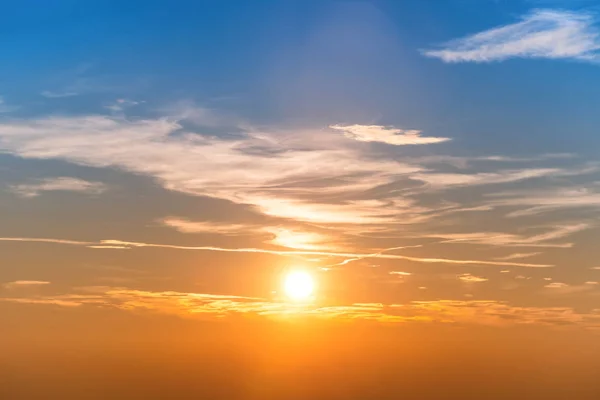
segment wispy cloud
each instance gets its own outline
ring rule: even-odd
[[[572,294],[577,293],[588,292],[598,290],[598,282],[592,281],[588,281],[583,284],[579,285],[570,285],[565,283],[559,282],[553,282],[543,286],[548,289],[551,289],[553,294]]]
[[[4,284],[3,286],[8,289],[20,288],[25,287],[34,287],[38,286],[47,285],[51,283],[47,281],[24,280],[19,280],[17,281],[9,282]]]
[[[419,145],[439,143],[450,140],[450,138],[438,137],[425,137],[421,136],[421,131],[417,130],[406,130],[376,125],[333,125],[329,127],[332,129],[342,131],[346,137],[363,142],[379,142],[397,146],[410,145]]]
[[[484,62],[501,61],[510,58],[532,58],[569,59],[585,61],[597,61],[600,48],[600,34],[595,25],[596,21],[594,15],[583,11],[579,12],[547,9],[540,9],[523,16],[519,22],[498,27],[446,43],[439,49],[431,49],[423,51],[426,56],[439,58],[445,62]]]
[[[322,318],[340,320],[358,320],[403,323],[433,322],[484,325],[498,325],[533,324],[545,326],[563,326],[568,325],[592,328],[600,328],[600,312],[579,313],[568,307],[520,307],[492,300],[472,301],[447,300],[412,302],[402,304],[356,303],[328,305],[316,303],[310,304],[287,303],[264,298],[169,291],[151,291],[131,289],[122,287],[83,287],[74,292],[50,296],[2,297],[0,301],[13,302],[25,304],[50,305],[73,307],[84,305],[114,308],[132,312],[140,311],[167,314],[188,318],[217,318],[248,315],[269,318]]]
[[[510,191],[489,194],[485,196],[490,199],[485,203],[491,206],[498,206],[521,207],[518,209],[506,215],[509,217],[522,217],[545,213],[552,211],[564,209],[594,209],[600,207],[600,193],[593,188],[583,187],[578,188],[558,188]]]
[[[497,172],[483,173],[440,173],[430,172],[416,173],[411,175],[411,179],[418,180],[426,183],[429,188],[436,189],[444,189],[456,187],[487,185],[507,183],[511,183],[538,178],[572,176],[589,174],[598,170],[596,167],[572,168],[534,168],[514,170],[502,170]]]
[[[92,182],[76,178],[62,177],[50,178],[41,180],[35,183],[27,184],[22,184],[11,186],[11,190],[18,195],[22,197],[35,197],[44,192],[57,191],[64,191],[91,194],[99,194],[105,191],[106,187],[103,183],[97,182]]]
[[[385,250],[375,253],[360,253],[346,252],[299,250],[275,250],[255,248],[228,248],[213,246],[186,246],[166,244],[135,242],[116,240],[112,239],[95,242],[77,241],[57,239],[10,237],[0,237],[0,241],[31,242],[35,242],[61,244],[81,246],[97,248],[99,246],[110,249],[115,247],[119,249],[126,248],[161,248],[179,250],[213,251],[218,252],[249,253],[259,253],[286,256],[322,256],[343,258],[352,260],[359,259],[377,258],[412,261],[420,263],[435,264],[476,265],[511,266],[533,268],[548,268],[555,265],[547,264],[519,263],[507,261],[481,260],[438,258],[408,256],[396,254],[386,254]],[[409,248],[415,246],[406,246],[404,247],[395,247],[387,250],[400,250],[406,247]]]
[[[77,96],[78,94],[77,92],[61,91],[63,92],[55,91],[44,91],[39,94],[42,96],[48,98],[63,98]]]
[[[490,214],[504,207],[533,207],[564,207],[563,196],[539,200],[530,191],[485,195],[479,204],[476,197],[468,203],[447,200],[440,189],[516,183],[526,179],[541,178],[535,183],[544,184],[551,178],[589,175],[598,168],[589,163],[581,167],[525,167],[506,169],[504,163],[519,162],[549,163],[554,160],[563,164],[577,162],[562,156],[546,155],[516,159],[497,155],[466,158],[432,156],[425,160],[377,152],[370,146],[361,145],[360,140],[390,141],[425,138],[414,132],[388,127],[353,125],[327,129],[257,129],[246,125],[237,127],[236,133],[213,136],[203,133],[203,113],[193,114],[198,120],[191,123],[182,116],[150,119],[129,119],[122,116],[59,116],[8,120],[0,122],[0,151],[27,159],[58,159],[79,165],[118,169],[152,178],[165,189],[229,201],[266,216],[266,223],[192,221],[178,217],[169,217],[160,222],[183,233],[201,233],[227,235],[258,235],[268,248],[227,248],[204,246],[191,247],[118,241],[97,241],[83,244],[96,250],[127,249],[150,246],[191,250],[240,252],[259,252],[288,256],[337,257],[330,264],[341,265],[365,258],[383,258],[429,263],[497,265],[524,267],[551,267],[551,263],[527,263],[502,260],[454,259],[450,257],[415,257],[367,247],[364,241],[354,247],[345,245],[358,237],[383,235],[387,239],[440,239],[445,243],[468,243],[489,245],[569,248],[573,243],[557,241],[587,227],[569,222],[556,222],[555,235],[511,233],[474,231],[443,233],[451,219],[461,219],[467,211]],[[23,196],[31,197],[50,190],[67,190],[84,193],[98,193],[106,189],[102,184],[67,178],[14,185],[13,190]],[[594,192],[583,203],[572,195],[566,203],[595,206],[599,203]],[[462,173],[448,172],[448,163],[462,163]],[[273,245],[287,247],[293,251],[273,250]],[[338,131],[357,136],[350,140]],[[216,123],[211,114],[206,125]],[[481,163],[485,163],[483,172],[477,169]],[[503,168],[496,170],[501,161]]]
[[[528,253],[516,253],[510,254],[506,256],[501,257],[497,257],[496,260],[506,260],[519,259],[531,257],[541,254],[543,254],[539,252],[532,252]]]
[[[470,274],[466,273],[468,274],[463,274],[459,276],[458,275],[458,279],[464,282],[469,283],[479,283],[488,281],[488,279]]]
[[[218,234],[232,236],[247,235],[268,237],[265,242],[284,247],[309,250],[321,250],[333,248],[332,238],[323,234],[296,229],[287,228],[280,226],[269,226],[254,224],[239,224],[205,221],[191,221],[179,218],[170,217],[166,218],[161,221],[164,225],[174,228],[183,233],[193,233]]]
[[[108,105],[105,106],[105,108],[111,110],[112,112],[119,113],[123,112],[125,109],[141,104],[139,103],[141,102],[132,100],[128,99],[121,98],[117,99]]]
[[[266,227],[261,230],[273,236],[268,242],[275,245],[296,249],[313,250],[324,250],[337,248],[334,240],[329,236],[323,234],[283,228],[284,227]]]
[[[252,224],[240,224],[205,221],[191,221],[186,219],[174,217],[168,217],[161,220],[160,222],[166,226],[173,228],[182,233],[214,233],[228,235],[233,235],[252,234],[257,228],[257,226]]]
[[[81,165],[100,167],[117,167],[134,173],[152,176],[167,189],[224,199],[239,203],[254,205],[259,211],[272,216],[318,222],[357,223],[389,221],[396,212],[382,209],[380,205],[389,204],[375,198],[366,200],[348,200],[349,196],[392,182],[400,176],[418,171],[420,167],[396,161],[370,158],[351,146],[346,145],[332,134],[325,138],[313,140],[310,132],[282,133],[247,132],[235,138],[219,138],[185,132],[179,123],[170,119],[142,120],[129,120],[117,117],[89,116],[85,117],[53,117],[30,120],[6,122],[0,125],[0,149],[25,158],[50,159],[61,159]],[[337,196],[338,204],[331,203]]]
[[[524,235],[496,232],[479,232],[457,233],[423,233],[424,236],[436,238],[445,239],[442,243],[462,243],[481,244],[499,246],[533,247],[566,248],[571,247],[573,243],[557,243],[552,241],[567,237],[572,234],[591,228],[592,226],[587,223],[572,223],[551,227],[544,232],[530,235]],[[530,253],[525,256],[534,255],[538,253]],[[520,257],[510,257],[514,259]],[[520,254],[521,258],[524,255]],[[511,258],[504,258],[505,260]]]

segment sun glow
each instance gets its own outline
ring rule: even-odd
[[[315,285],[313,278],[310,274],[304,271],[292,271],[285,276],[283,284],[283,288],[286,296],[293,300],[299,301],[309,299],[313,293]]]

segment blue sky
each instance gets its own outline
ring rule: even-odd
[[[293,264],[316,271],[324,283],[322,303],[346,308],[351,318],[364,315],[358,303],[384,304],[374,314],[400,318],[391,306],[419,301],[448,301],[447,307],[484,307],[519,307],[524,323],[543,312],[559,320],[550,307],[563,306],[595,325],[600,321],[594,305],[600,290],[596,247],[600,165],[597,160],[600,91],[600,11],[593,2],[475,1],[267,1],[179,2],[174,6],[162,1],[61,1],[51,5],[35,1],[4,4],[0,27],[4,58],[0,68],[0,203],[6,212],[0,234],[9,266],[0,266],[6,302],[78,303],[80,288],[95,291],[94,301],[120,308],[123,302],[143,302],[175,290],[184,298],[195,293],[209,300],[194,307],[211,309],[215,296],[228,296],[233,311],[253,312],[276,303],[273,272]]]
[[[116,97],[142,98],[156,108],[183,99],[232,111],[260,123],[288,123],[299,120],[317,123],[345,122],[352,117],[363,123],[397,124],[452,136],[464,147],[471,146],[478,151],[508,150],[526,152],[549,151],[588,151],[597,117],[594,113],[596,69],[593,64],[572,60],[524,60],[513,56],[503,62],[447,64],[420,54],[422,49],[435,48],[446,41],[515,22],[537,5],[530,2],[441,2],[434,6],[425,2],[259,2],[182,2],[176,7],[165,7],[164,2],[129,2],[127,8],[116,2],[62,2],[52,8],[31,2],[8,5],[3,26],[6,61],[1,67],[4,102],[22,105],[20,113],[64,111],[92,112],[95,107]],[[84,98],[45,102],[38,95],[43,92],[54,94],[80,93]],[[566,145],[561,139],[565,129],[579,132]],[[595,10],[585,3],[573,3],[586,14]],[[519,140],[518,149],[505,143]]]

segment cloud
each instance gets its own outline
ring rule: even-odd
[[[1,237],[0,241],[17,242],[45,243],[61,244],[81,246],[91,246],[96,244],[100,244],[102,243],[80,241],[72,240],[54,239],[50,238],[33,238],[11,237]]]
[[[337,252],[338,263],[353,259],[388,257],[418,262],[546,267],[552,264],[518,263],[507,264],[509,260],[453,260],[449,258],[412,257],[388,253],[372,257],[380,249],[336,247],[363,236],[402,240],[408,237],[409,228],[417,239],[437,238],[449,243],[472,243],[492,245],[566,248],[573,245],[547,237],[494,232],[437,233],[453,219],[463,219],[458,213],[473,212],[487,213],[505,206],[527,206],[529,192],[483,197],[483,204],[462,201],[450,202],[436,189],[481,186],[485,184],[512,183],[538,177],[565,177],[589,173],[596,167],[587,165],[582,168],[528,168],[493,170],[499,162],[513,162],[503,156],[475,157],[468,162],[488,162],[484,172],[448,173],[445,166],[413,158],[380,153],[338,133],[340,129],[259,129],[246,125],[237,126],[234,132],[206,134],[203,129],[216,122],[212,116],[199,111],[192,122],[173,117],[145,119],[101,115],[41,117],[0,121],[0,152],[28,159],[56,159],[79,165],[101,168],[116,168],[137,175],[149,177],[164,188],[194,196],[206,196],[235,203],[267,217],[267,225],[235,221],[230,224],[202,221],[196,222],[177,217],[167,217],[162,223],[181,232],[232,235],[258,235],[265,243],[324,254],[295,254],[295,256],[327,256]],[[106,190],[100,183],[60,179],[13,186],[15,192],[31,197],[48,190],[69,190],[85,193]],[[406,133],[392,127],[362,131],[354,126],[355,133],[373,139],[382,133],[402,138]],[[92,242],[86,246],[107,250],[110,246],[134,248],[132,244]],[[239,250],[198,246],[195,250],[218,251],[235,251]],[[556,157],[527,158],[545,162]],[[266,251],[252,248],[243,251]],[[414,181],[425,182],[419,187]],[[570,223],[556,223],[560,227]]]
[[[160,222],[166,226],[173,228],[182,233],[214,233],[226,235],[241,235],[253,233],[256,229],[256,225],[246,224],[233,224],[205,221],[190,221],[182,218],[168,217],[161,220]]]
[[[138,248],[159,248],[179,250],[213,251],[218,252],[251,253],[258,253],[285,256],[322,256],[344,258],[352,260],[360,259],[377,258],[412,261],[421,263],[434,264],[477,265],[508,266],[535,268],[549,268],[555,265],[547,264],[519,263],[507,261],[481,260],[418,257],[395,254],[386,254],[386,251],[398,250],[416,246],[403,246],[390,248],[376,253],[364,253],[306,250],[275,250],[255,248],[228,248],[212,246],[188,246],[124,241],[111,239],[92,242],[44,238],[0,237],[0,241],[29,242],[35,242],[61,244],[81,246],[96,248],[100,246],[107,249]]]
[[[400,271],[390,271],[389,274],[392,275],[408,276],[412,275],[411,273]]]
[[[79,95],[79,93],[75,92],[64,91],[62,92],[48,91],[44,91],[39,94],[42,96],[48,98],[62,98],[71,97]]]
[[[335,244],[332,238],[326,235],[314,232],[301,231],[279,227],[265,227],[260,230],[270,234],[274,237],[267,242],[272,244],[288,248],[310,250],[324,250],[336,248]]]
[[[126,109],[137,105],[141,103],[140,102],[121,98],[114,101],[114,102],[110,104],[105,106],[105,108],[111,110],[112,112],[119,113],[123,112]]]
[[[120,245],[134,247],[153,247],[186,250],[216,251],[221,252],[264,253],[283,256],[294,255],[324,256],[348,258],[375,258],[392,259],[412,261],[424,263],[433,263],[450,264],[510,266],[539,268],[553,267],[553,265],[543,264],[539,264],[519,263],[504,261],[470,260],[462,260],[442,258],[414,257],[395,254],[386,254],[382,251],[377,253],[355,253],[339,252],[317,251],[281,251],[253,248],[226,248],[210,246],[186,246],[119,241],[120,240],[102,240],[101,244]],[[388,250],[402,249],[404,247],[395,247]],[[0,242],[4,239],[0,237]]]
[[[31,184],[22,184],[11,186],[11,190],[19,196],[29,198],[39,196],[41,193],[51,191],[65,191],[89,194],[99,194],[105,191],[106,187],[103,183],[97,182],[92,182],[76,178],[62,177],[51,178],[40,180],[39,182]]]
[[[400,176],[419,171],[420,167],[392,160],[380,160],[368,157],[353,147],[345,145],[331,135],[314,139],[311,132],[247,132],[235,137],[215,137],[186,132],[178,122],[167,118],[148,120],[128,120],[121,117],[87,116],[83,117],[52,117],[29,120],[9,121],[0,124],[0,149],[23,158],[46,159],[59,159],[81,165],[99,167],[115,167],[137,174],[153,177],[167,189],[200,196],[207,196],[255,206],[258,211],[271,216],[315,222],[344,223],[371,223],[398,220],[398,210],[382,209],[383,205],[402,205],[403,201],[381,201],[375,198],[356,200],[348,199],[353,196],[392,182]]]
[[[592,291],[597,289],[598,282],[593,281],[588,281],[581,285],[569,285],[565,283],[559,282],[553,282],[546,285],[544,287],[552,290],[552,293],[557,294],[569,294],[587,292]]]
[[[582,175],[592,172],[597,171],[597,167],[587,167],[589,168],[573,169],[547,168],[536,168],[513,170],[503,170],[498,172],[484,173],[435,173],[425,172],[412,174],[411,179],[424,182],[430,189],[445,189],[455,187],[486,185],[518,182],[530,179],[550,177],[558,177]]]
[[[342,131],[346,137],[363,142],[379,142],[397,146],[410,145],[419,145],[439,143],[450,140],[449,138],[437,137],[420,137],[421,131],[417,130],[406,130],[376,125],[331,125],[331,129]]]
[[[88,248],[97,249],[122,249],[126,250],[131,248],[130,247],[124,246],[103,245],[102,245],[89,245]]]
[[[219,234],[231,236],[249,235],[256,236],[258,235],[270,237],[265,242],[279,246],[297,249],[316,250],[333,249],[332,237],[318,233],[286,228],[279,226],[268,226],[252,224],[234,224],[218,222],[200,221],[193,222],[183,219],[170,217],[162,220],[164,225],[174,228],[183,233],[202,233]]]
[[[522,17],[521,21],[511,24],[498,27],[446,43],[439,49],[422,51],[425,56],[439,58],[447,63],[466,62],[486,62],[501,61],[511,58],[531,58],[568,59],[593,62],[597,61],[600,48],[600,33],[594,25],[595,19],[591,13],[545,9],[533,11]]]
[[[50,282],[46,281],[23,280],[22,280],[18,280],[18,281],[9,282],[4,284],[3,286],[8,289],[11,289],[23,287],[33,287],[50,284]]]
[[[472,275],[467,273],[468,274],[463,274],[459,276],[458,275],[458,279],[464,282],[469,283],[479,283],[488,281],[488,279],[481,277]]]
[[[591,228],[591,225],[586,223],[573,223],[551,227],[545,232],[532,235],[521,235],[508,233],[494,232],[443,233],[424,233],[422,236],[445,239],[442,243],[463,243],[480,244],[496,246],[535,247],[564,248],[572,247],[572,243],[555,243],[554,240],[563,238],[575,233]],[[506,260],[511,258],[503,258]]]
[[[496,260],[506,260],[519,259],[531,257],[541,254],[543,254],[539,252],[532,252],[528,253],[515,253],[505,256],[501,257],[497,257]]]
[[[38,295],[30,295],[26,297],[2,297],[0,301],[39,305],[51,305],[69,307],[75,307],[85,305],[107,308],[113,308],[131,312],[152,312],[173,315],[186,318],[225,318],[235,316],[243,316],[269,318],[321,318],[339,320],[359,320],[392,323],[414,323],[431,322],[455,324],[484,325],[518,325],[563,326],[567,325],[594,328],[600,327],[600,311],[596,310],[586,313],[579,313],[568,307],[520,307],[501,302],[488,300],[474,301],[446,300],[409,302],[405,304],[359,303],[340,304],[298,303],[290,303],[263,298],[170,291],[155,291],[139,290],[122,287],[101,287],[82,287],[73,292],[48,296]]]
[[[515,191],[508,191],[499,193],[487,194],[489,199],[486,203],[491,206],[518,207],[522,208],[506,215],[509,217],[519,217],[528,216],[545,213],[552,211],[566,209],[594,209],[600,207],[600,193],[592,188],[581,187],[579,188],[557,188]]]

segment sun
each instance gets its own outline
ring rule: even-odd
[[[313,293],[315,285],[313,278],[308,272],[302,271],[291,271],[284,277],[283,288],[286,296],[293,300],[300,301],[309,299]]]

